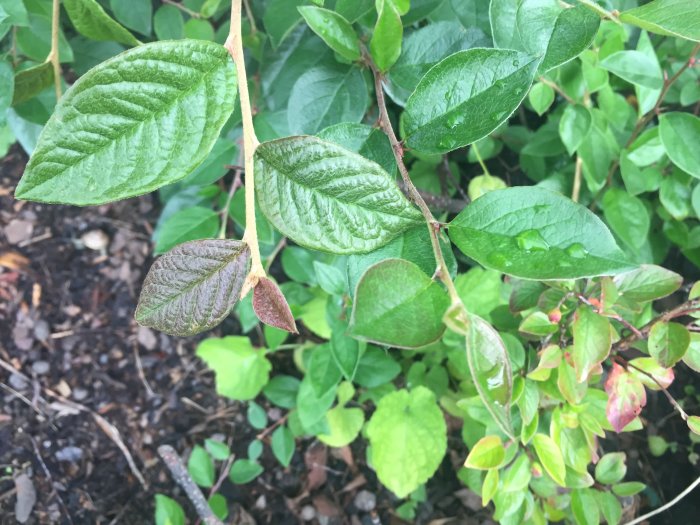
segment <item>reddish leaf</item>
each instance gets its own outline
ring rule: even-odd
[[[616,363],[614,363],[605,385],[605,390],[609,396],[606,413],[609,421],[615,430],[618,433],[639,415],[646,402],[646,393],[643,385],[639,379],[627,371],[621,366]]]
[[[272,280],[262,277],[254,288],[253,297],[253,308],[258,318],[265,324],[296,334],[298,333],[294,318],[287,302],[279,287]]]

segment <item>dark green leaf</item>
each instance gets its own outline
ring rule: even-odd
[[[371,345],[369,345],[367,349],[361,356],[354,378],[354,382],[363,387],[368,388],[374,388],[386,384],[391,381],[400,373],[401,369],[400,365],[395,361],[387,351]]]
[[[29,23],[28,27],[18,27],[16,31],[16,44],[19,51],[34,61],[38,63],[44,62],[48,56],[51,48],[51,19],[49,14],[37,14],[32,11],[29,15]],[[59,57],[61,63],[65,63],[72,62],[74,58],[71,47],[68,43],[62,30],[59,27]],[[18,4],[17,0],[12,0]]]
[[[230,312],[239,298],[247,272],[249,253],[247,245],[235,240],[202,240],[181,244],[155,261],[145,279],[135,317],[140,324],[158,329],[172,335],[187,336],[202,332],[219,324]]]
[[[215,474],[214,464],[212,458],[206,450],[197,444],[192,451],[187,464],[188,471],[193,480],[198,485],[205,488],[212,487],[214,482]]]
[[[585,139],[590,131],[592,123],[592,117],[590,112],[585,106],[579,105],[567,105],[562,115],[559,125],[559,132],[561,139],[569,155],[573,155],[581,144]]]
[[[196,19],[190,19],[185,24],[183,28],[185,37],[186,38],[209,41],[213,41],[215,37],[215,33],[214,28],[208,20]]]
[[[600,23],[600,17],[582,5],[566,6],[554,1],[530,0],[492,0],[490,6],[490,16],[495,47],[519,50],[542,59],[538,70],[543,73],[573,59],[590,46],[598,30]]]
[[[353,23],[371,10],[374,6],[374,0],[337,0],[335,10],[350,22]]]
[[[622,189],[612,188],[605,193],[603,200],[604,216],[614,233],[626,244],[635,250],[639,250],[647,241],[650,225],[650,219],[646,208],[641,200]]]
[[[441,61],[424,76],[407,102],[404,117],[404,126],[407,145],[424,153],[444,153],[472,143],[487,135],[508,119],[526,95],[535,73],[538,62],[533,58],[518,51],[490,49],[474,49],[458,52]]]
[[[661,89],[663,86],[663,74],[657,61],[641,51],[633,50],[627,50],[623,51],[619,51],[608,56],[600,62],[600,66],[629,82],[634,84],[652,89]]]
[[[208,500],[208,504],[212,511],[219,519],[224,520],[228,515],[228,504],[226,499],[222,494],[216,493],[210,496]]]
[[[165,253],[174,247],[185,242],[215,237],[219,229],[220,222],[219,217],[216,213],[209,208],[205,208],[200,206],[194,206],[175,213],[164,221],[161,226],[158,233],[156,245],[154,251],[157,255]]]
[[[54,81],[54,72],[51,62],[45,62],[36,66],[18,72],[14,79],[14,96],[12,96],[13,90],[8,91],[12,97],[12,105],[15,106],[33,98],[47,88],[53,85]],[[0,63],[1,70],[3,63]]]
[[[326,141],[333,142],[362,156],[377,163],[390,175],[396,173],[396,163],[391,144],[386,134],[380,129],[365,124],[355,123],[342,123],[326,128],[318,133],[318,137]]]
[[[45,128],[16,191],[16,198],[83,205],[104,203],[145,193],[183,178],[204,160],[215,142],[221,129],[233,110],[236,98],[235,68],[226,50],[217,44],[197,41],[167,41],[139,46],[101,64],[79,79],[63,97]]]
[[[260,208],[273,225],[286,236],[306,247],[340,254],[368,252],[381,246],[422,219],[421,215],[402,194],[389,175],[373,162],[334,144],[311,137],[290,137],[261,144],[255,152],[255,172],[257,196]]]
[[[302,18],[296,7],[305,3],[305,0],[272,0],[267,2],[265,12],[263,18],[263,23],[272,44],[273,48],[277,48],[289,35]]]
[[[662,367],[669,368],[674,366],[685,355],[690,343],[690,335],[686,327],[678,323],[661,321],[654,324],[649,334],[648,345],[648,349],[651,356],[655,358]]]
[[[275,375],[263,389],[264,395],[274,404],[282,408],[290,409],[295,407],[296,399],[299,388],[300,382],[297,378],[286,375]]]
[[[359,60],[361,56],[359,39],[356,34],[351,25],[342,15],[330,10],[312,6],[304,6],[297,8],[313,31],[319,35],[329,47],[340,55],[348,60],[353,61]]]
[[[623,273],[615,276],[614,281],[620,296],[635,302],[647,302],[667,296],[679,289],[683,281],[682,276],[659,266],[651,265],[641,265],[640,267],[630,272]]]
[[[270,442],[273,454],[283,467],[288,467],[290,463],[295,450],[295,442],[292,433],[287,426],[283,425],[277,428],[272,434]]]
[[[566,279],[617,273],[631,267],[602,221],[586,208],[554,192],[534,187],[517,187],[491,192],[481,197],[465,209],[449,225],[450,237],[460,250],[483,265],[514,276],[531,279]]]
[[[533,85],[530,90],[528,95],[528,99],[536,113],[541,116],[547,111],[554,101],[555,97],[555,93],[552,87],[542,82],[538,82]],[[571,106],[567,106],[568,110]]]
[[[174,500],[162,494],[156,494],[155,497],[156,506],[155,513],[155,521],[156,525],[185,525],[185,516],[182,507]]]
[[[252,481],[264,472],[264,468],[256,461],[248,459],[238,459],[233,464],[230,471],[229,476],[231,480],[234,484],[245,484]]]
[[[221,461],[226,461],[231,454],[230,449],[226,443],[213,439],[205,439],[205,448],[214,459]]]
[[[76,30],[85,36],[93,40],[104,41],[115,41],[126,45],[133,46],[141,44],[131,33],[107,14],[97,0],[64,0],[63,4]]]
[[[445,329],[442,318],[449,305],[449,298],[444,290],[413,263],[400,259],[388,259],[369,268],[358,284],[349,329],[351,335],[360,339],[403,348],[414,348],[426,345],[435,341],[441,336]]]
[[[591,373],[609,355],[612,343],[610,323],[607,318],[595,313],[592,309],[582,306],[576,312],[572,330],[574,342],[572,354],[577,379],[580,383],[586,381]]]
[[[135,0],[110,0],[110,6],[117,20],[127,27],[142,34],[147,36],[151,34],[153,9],[151,1]]]
[[[159,40],[180,39],[184,37],[184,20],[181,10],[172,5],[162,5],[155,13],[153,21],[155,33]]]

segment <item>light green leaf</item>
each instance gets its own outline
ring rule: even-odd
[[[607,453],[597,462],[595,469],[595,477],[598,482],[605,485],[610,485],[620,482],[625,476],[627,469],[625,464],[626,456],[624,452],[617,452],[613,453]]]
[[[348,445],[353,442],[358,435],[364,423],[364,413],[361,408],[345,408],[345,404],[354,396],[355,390],[350,382],[343,382],[338,388],[338,405],[327,412],[326,416],[330,432],[317,435],[318,439],[329,446],[337,448]]]
[[[387,259],[369,268],[358,284],[349,327],[349,332],[352,336],[360,339],[402,348],[415,348],[429,344],[437,340],[445,330],[442,318],[449,305],[449,299],[446,292],[417,266],[409,261],[398,259]]]
[[[231,453],[229,446],[224,442],[213,439],[206,439],[204,443],[205,448],[210,455],[215,459],[219,461],[223,461],[227,460]]]
[[[182,507],[174,500],[162,494],[155,494],[155,521],[156,525],[185,525],[185,516]]]
[[[617,497],[613,494],[609,492],[598,491],[594,491],[594,495],[601,513],[606,521],[607,525],[618,525],[622,516],[622,507]]]
[[[228,316],[239,298],[248,269],[249,255],[248,245],[236,240],[212,239],[181,244],[155,261],[144,282],[135,315],[137,322],[173,335],[188,336],[203,332],[216,326]]]
[[[538,457],[545,470],[556,483],[561,486],[565,486],[565,479],[566,469],[561,451],[558,445],[552,438],[544,434],[538,433],[533,436],[533,444]]]
[[[600,25],[600,17],[581,4],[564,6],[554,0],[492,0],[490,6],[490,16],[495,47],[519,50],[541,59],[539,71],[543,73],[573,59],[590,46]]]
[[[615,276],[614,281],[620,296],[635,302],[646,302],[668,296],[682,286],[683,277],[678,274],[659,266],[651,265],[642,265],[634,270]]]
[[[285,424],[277,428],[272,434],[270,443],[273,454],[283,467],[288,467],[291,462],[295,449],[295,443],[293,434]]]
[[[687,422],[689,428],[694,434],[699,435],[700,435],[700,416],[689,416]]]
[[[649,333],[648,346],[649,354],[656,359],[661,366],[665,368],[671,368],[684,356],[690,344],[690,334],[686,327],[678,323],[661,321],[654,324]]]
[[[214,463],[210,455],[203,447],[196,445],[192,451],[187,464],[188,471],[194,482],[199,486],[207,488],[213,486],[215,475]]]
[[[496,494],[499,486],[499,470],[495,468],[489,470],[484,478],[481,490],[482,502],[482,506],[486,507]]]
[[[408,100],[404,117],[404,127],[407,145],[424,153],[445,153],[477,141],[490,133],[510,117],[526,95],[535,73],[538,61],[532,57],[518,51],[491,49],[473,49],[458,52],[446,58],[429,70]]]
[[[575,518],[577,525],[598,525],[600,522],[599,510],[595,499],[593,489],[574,489],[571,494],[571,508]]]
[[[574,342],[572,355],[578,381],[583,382],[587,380],[591,372],[608,356],[612,345],[610,323],[607,318],[595,313],[592,309],[582,306],[577,310],[573,325],[573,336]]]
[[[625,11],[619,16],[622,22],[636,25],[651,32],[663,35],[678,37],[700,42],[700,26],[697,22],[700,18],[700,4],[695,0],[655,0],[642,6]]]
[[[255,174],[258,203],[265,216],[283,234],[305,247],[341,254],[368,252],[387,243],[396,236],[421,220],[421,214],[403,195],[389,175],[376,164],[337,145],[311,137],[290,137],[261,144],[255,152]]]
[[[110,17],[96,0],[64,0],[63,4],[76,30],[85,36],[93,40],[104,41],[115,41],[126,45],[133,46],[141,44],[127,29]]]
[[[140,0],[110,0],[110,7],[116,19],[128,28],[147,36],[151,35],[153,9],[152,2]]]
[[[411,391],[401,390],[388,394],[381,399],[366,429],[372,450],[371,461],[380,481],[400,498],[404,498],[428,480],[438,468],[446,451],[446,428],[443,414],[436,402],[434,394],[425,387],[417,387]]]
[[[155,254],[162,254],[184,242],[215,237],[219,230],[220,222],[219,215],[209,208],[194,206],[177,212],[165,220],[159,229],[154,250]]]
[[[203,340],[197,347],[196,354],[216,373],[216,390],[218,394],[234,400],[248,400],[253,399],[257,396],[268,381],[271,365],[265,356],[265,351],[254,349],[247,337],[233,336],[228,336],[223,338],[211,338]]]
[[[207,20],[193,18],[185,22],[183,29],[185,37],[186,38],[209,41],[213,41],[215,37],[215,31],[213,25]]]
[[[397,61],[401,53],[401,48],[403,36],[403,25],[401,20],[401,16],[392,0],[377,0],[377,7],[378,15],[377,20],[369,46],[372,58],[380,71],[384,72],[390,69]]]
[[[245,484],[252,481],[264,472],[264,468],[257,461],[248,459],[238,459],[233,464],[229,473],[229,477],[234,484]]]
[[[52,64],[49,62],[45,62],[35,66],[18,72],[14,78],[14,95],[12,88],[8,92],[12,101],[12,105],[15,106],[33,98],[47,88],[53,85],[54,81],[54,73]],[[0,75],[2,72],[4,62],[0,64]]]
[[[507,274],[529,279],[568,279],[618,273],[632,267],[601,220],[586,208],[557,193],[537,187],[516,187],[490,192],[481,197],[460,213],[449,225],[450,238],[461,251],[487,268],[495,269]]]
[[[497,331],[485,321],[474,315],[469,315],[468,331],[466,335],[466,350],[467,360],[472,379],[485,406],[499,426],[507,435],[512,436],[513,432],[510,417],[510,407],[512,396],[513,382],[511,366],[508,352],[503,341]]]
[[[617,236],[626,244],[634,250],[639,250],[647,241],[650,225],[650,218],[644,203],[639,199],[631,195],[625,190],[617,188],[611,188],[605,194],[602,201],[606,221]]]
[[[162,5],[155,13],[153,21],[155,33],[159,40],[180,39],[184,37],[184,21],[182,11],[173,5]]]
[[[536,113],[541,116],[550,108],[555,99],[555,93],[553,88],[542,82],[536,82],[531,88],[528,95],[528,99]],[[566,107],[569,109],[570,105]]]
[[[471,448],[464,465],[465,467],[470,468],[483,470],[494,469],[498,468],[503,462],[505,458],[505,448],[499,436],[494,435],[485,437],[480,440]]]
[[[169,41],[143,45],[121,54],[95,67],[77,81],[60,100],[53,115],[46,125],[16,191],[16,198],[83,205],[99,204],[142,194],[183,178],[205,159],[234,108],[236,97],[235,68],[226,50],[218,44],[196,41]]]
[[[645,483],[639,482],[625,482],[614,485],[612,488],[614,494],[620,497],[624,497],[631,496],[635,495],[643,491],[646,487]]]
[[[32,60],[38,63],[44,62],[48,56],[51,48],[51,27],[52,23],[50,13],[40,14],[37,12],[30,12],[28,27],[18,27],[16,31],[16,41],[17,49]],[[61,63],[66,63],[73,62],[74,56],[71,48],[62,30],[59,27],[59,57]],[[15,3],[21,3],[16,0],[11,0]]]
[[[335,10],[350,22],[353,23],[366,14],[374,7],[374,0],[337,0]]]
[[[663,74],[657,60],[653,59],[643,52],[635,50],[626,50],[624,51],[619,51],[608,56],[600,62],[600,66],[623,79],[633,84],[653,89],[659,89],[663,87]]]
[[[348,60],[353,61],[359,60],[361,56],[359,39],[352,26],[344,17],[337,13],[330,10],[312,6],[304,6],[297,8],[311,29],[323,39],[329,47],[340,55]]]
[[[591,129],[592,123],[592,117],[590,112],[585,106],[579,105],[567,105],[562,115],[559,125],[559,134],[562,142],[566,148],[569,155],[573,155],[588,135]]]
[[[659,134],[664,147],[670,159],[681,169],[696,178],[700,178],[700,148],[693,146],[700,142],[700,118],[690,113],[671,112],[663,114],[660,118]]]
[[[226,499],[223,495],[219,493],[215,493],[210,496],[207,501],[212,511],[219,519],[224,520],[228,515],[228,503]]]

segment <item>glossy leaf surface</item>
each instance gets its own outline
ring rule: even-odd
[[[300,12],[312,30],[316,33],[335,51],[340,55],[348,60],[353,61],[357,60],[361,57],[359,40],[351,25],[344,17],[333,11],[327,9],[311,6],[303,6],[298,8]]]
[[[623,12],[620,16],[620,21],[636,25],[651,32],[663,35],[679,37],[700,42],[700,4],[694,0],[655,0],[647,4]]]
[[[696,178],[700,178],[700,148],[695,146],[700,140],[700,118],[689,113],[672,112],[664,114],[660,119],[659,135],[668,155],[674,163],[683,170]]]
[[[104,41],[115,41],[126,45],[133,46],[141,44],[128,30],[108,15],[100,4],[95,0],[64,0],[63,4],[74,26],[78,32],[93,40]]]

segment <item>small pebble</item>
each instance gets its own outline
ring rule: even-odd
[[[45,341],[48,339],[50,332],[49,324],[44,320],[39,320],[35,323],[34,330],[34,336],[37,340],[41,341]]]
[[[41,360],[33,363],[32,368],[33,372],[38,375],[44,375],[48,373],[50,369],[50,365],[47,361]]]
[[[373,510],[376,506],[376,495],[366,490],[362,490],[357,493],[354,499],[354,505],[361,511],[365,512],[369,512]]]
[[[57,460],[69,462],[73,463],[79,461],[83,455],[83,451],[78,447],[72,446],[68,446],[56,452],[55,456]]]
[[[314,507],[310,505],[307,505],[303,507],[301,511],[300,516],[302,520],[308,522],[313,520],[316,516],[316,512]]]
[[[97,229],[95,230],[91,230],[82,235],[81,240],[84,246],[90,249],[98,251],[104,250],[107,246],[109,242],[109,237],[101,230]]]
[[[88,397],[88,392],[85,388],[78,387],[73,390],[73,398],[78,401],[81,401]]]
[[[17,390],[21,390],[28,386],[28,383],[24,377],[18,374],[14,373],[10,375],[9,382],[11,387]]]

